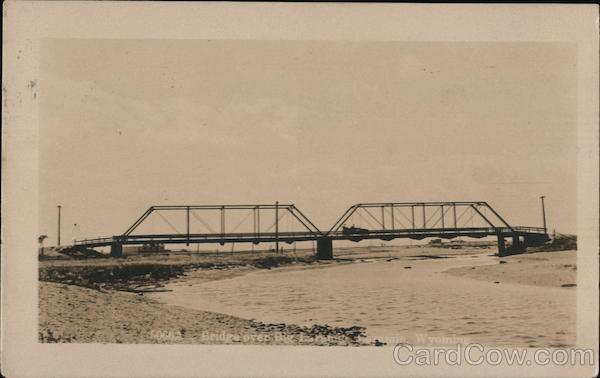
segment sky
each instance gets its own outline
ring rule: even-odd
[[[548,227],[564,233],[576,233],[577,100],[576,45],[563,43],[513,43],[361,41],[110,40],[46,39],[42,44],[40,71],[40,234],[49,235],[48,245],[56,244],[56,205],[62,205],[62,239],[119,235],[151,205],[294,202],[319,228],[328,229],[350,205],[361,202],[457,201],[486,200],[513,225],[542,226],[539,196],[546,195]]]

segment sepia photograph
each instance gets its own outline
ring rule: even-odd
[[[576,376],[590,376],[598,366],[598,349],[582,339],[582,296],[591,301],[586,313],[597,329],[597,298],[590,298],[588,284],[597,295],[598,270],[597,225],[597,207],[597,171],[582,181],[590,166],[581,167],[582,139],[594,144],[588,159],[597,165],[597,142],[581,136],[597,136],[597,125],[582,130],[582,72],[581,45],[567,38],[542,40],[331,38],[269,36],[235,37],[223,36],[152,37],[66,36],[50,32],[37,41],[36,76],[23,81],[18,93],[35,104],[35,153],[28,158],[37,169],[27,173],[37,188],[29,196],[32,208],[27,257],[35,292],[30,310],[37,324],[26,340],[44,348],[74,347],[91,354],[92,348],[122,344],[135,348],[158,346],[228,348],[302,354],[302,346],[315,353],[383,354],[396,375],[419,374],[402,368],[427,366],[426,376],[444,374],[437,361],[467,369],[479,365],[514,367],[511,358],[519,358],[521,370],[535,364],[557,375],[569,374],[564,365],[580,367]],[[334,368],[308,375],[354,375]],[[240,370],[237,376],[256,375],[259,370]],[[588,92],[597,86],[597,65]],[[505,376],[501,370],[473,374]],[[3,260],[12,252],[3,244]],[[505,375],[526,374],[517,368]],[[3,141],[3,169],[7,150]]]
[[[40,342],[173,343],[257,343],[331,345],[385,345],[390,340],[402,342],[471,340],[491,345],[564,347],[574,345],[577,237],[575,220],[576,160],[576,58],[574,45],[557,43],[434,43],[315,41],[82,41],[50,39],[42,42],[40,66]]]

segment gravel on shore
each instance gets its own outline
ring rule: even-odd
[[[64,260],[44,261],[40,264],[39,319],[39,341],[44,342],[99,343],[179,343],[202,344],[239,344],[314,345],[366,345],[364,327],[334,327],[327,325],[302,326],[291,324],[270,324],[223,314],[186,308],[162,303],[143,295],[148,292],[163,290],[164,283],[184,279],[189,275],[206,281],[230,278],[254,270],[295,264],[310,265],[315,262],[312,256],[294,256],[257,254],[252,256],[212,256],[208,257],[189,255],[136,257],[125,259]]]
[[[117,291],[105,292],[77,286],[46,282],[40,282],[39,337],[41,342],[101,343],[134,343],[245,344],[307,345],[363,345],[364,328],[358,327],[341,328],[324,325],[315,325],[311,327],[299,326],[291,324],[268,324],[213,312],[194,310],[177,306],[166,305],[138,294]]]

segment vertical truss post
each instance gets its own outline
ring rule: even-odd
[[[257,210],[258,206],[257,206],[253,208],[253,230],[254,236],[256,239],[257,235]]]
[[[445,229],[444,218],[444,205],[440,205],[441,215],[441,223],[442,229]]]
[[[426,212],[425,205],[423,202],[422,207],[423,223],[423,229],[426,229]]]
[[[275,230],[276,248],[276,253],[279,253],[279,220],[278,211],[279,203],[277,200],[275,203]]]
[[[257,233],[260,238],[260,206],[257,206],[257,219],[256,217]]]
[[[221,236],[222,240],[224,238],[225,230],[225,207],[223,206],[221,206],[220,215],[220,226]]]
[[[382,229],[385,230],[385,214],[384,209],[385,211],[385,207],[383,204],[381,207],[381,219]]]
[[[454,227],[456,230],[457,226],[457,220],[456,207],[456,203],[453,203],[453,213]]]
[[[187,235],[186,246],[189,246],[190,244],[190,206],[186,206],[186,233]]]
[[[415,209],[414,205],[411,205],[411,214],[412,228],[414,231],[415,227]]]
[[[390,204],[391,208],[391,226],[392,230],[395,230],[395,225],[394,208],[394,203]]]

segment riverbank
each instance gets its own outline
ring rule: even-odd
[[[225,279],[257,269],[270,269],[285,266],[297,266],[320,267],[355,261],[375,261],[385,259],[418,259],[441,258],[481,253],[482,249],[476,247],[453,250],[424,246],[404,247],[375,247],[341,248],[336,250],[336,259],[328,261],[317,261],[312,250],[302,250],[280,254],[270,252],[200,253],[170,251],[131,255],[123,259],[105,258],[75,259],[64,258],[44,259],[39,262],[39,280],[74,285],[105,291],[112,290],[138,292],[160,291],[164,284],[186,278],[192,274],[195,278],[208,280]]]
[[[103,343],[166,343],[189,344],[241,344],[304,345],[361,345],[362,327],[345,328],[317,326],[313,327],[302,327],[284,324],[268,324],[213,312],[193,310],[177,306],[166,305],[140,295],[115,291],[107,292],[71,285],[40,282],[40,310],[39,339],[43,342]]]
[[[159,290],[167,282],[173,282],[192,273],[200,272],[207,280],[228,278],[253,269],[268,269],[286,265],[319,263],[310,255],[278,255],[263,253],[248,255],[232,255],[227,254],[217,255],[182,253],[162,253],[150,255],[138,255],[123,259],[114,259],[110,258],[81,260],[55,260],[41,261],[39,269],[39,280],[81,286],[102,291],[113,290],[135,292],[143,292]]]
[[[267,270],[283,266],[327,266],[337,261],[316,262],[311,252],[301,252],[292,254],[276,255],[266,252],[247,254],[217,254],[165,253],[131,256],[125,259],[51,260],[41,261],[39,271],[40,284],[39,299],[39,338],[40,342],[117,343],[263,344],[280,345],[365,345],[363,328],[358,326],[344,327],[333,327],[326,325],[301,326],[281,323],[272,324],[213,312],[168,305],[147,297],[148,293],[169,291],[163,287],[167,284],[192,278],[197,282],[220,280],[231,278],[258,270]]]
[[[541,252],[510,256],[499,259],[497,264],[468,267],[459,267],[450,269],[445,272],[452,275],[500,284],[507,283],[512,283],[535,286],[554,287],[575,287],[577,282],[577,255],[575,250],[568,251]]]
[[[380,336],[409,335],[408,341],[416,343],[426,340],[466,340],[511,345],[572,345],[574,341],[574,289],[560,286],[572,282],[576,269],[574,251],[512,256],[498,260],[491,250],[454,250],[418,247],[394,248],[378,247],[336,251],[337,261],[315,262],[309,252],[277,256],[271,253],[206,255],[181,254],[137,256],[121,260],[109,259],[46,261],[40,263],[40,322],[40,341],[47,342],[153,343],[320,345],[382,345]],[[552,313],[553,321],[548,323],[547,313]],[[209,302],[188,303],[203,298]],[[483,284],[472,284],[477,279]],[[305,314],[315,319],[304,319]]]

